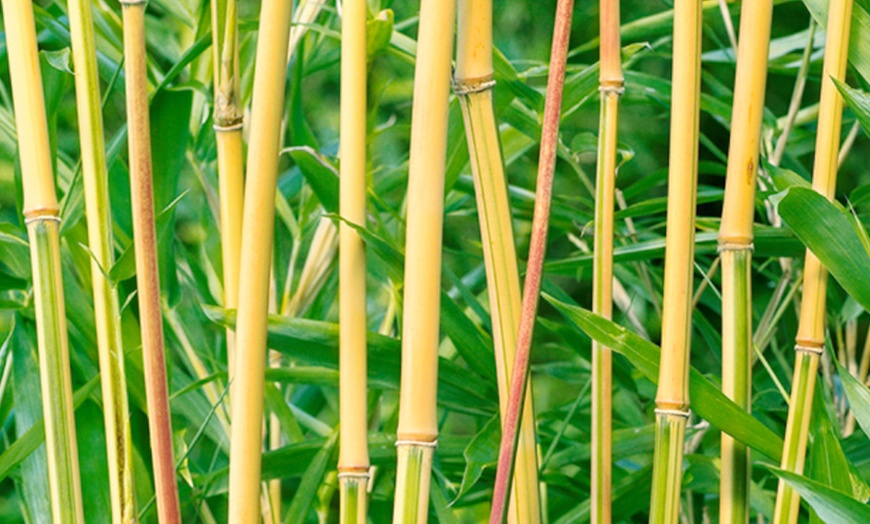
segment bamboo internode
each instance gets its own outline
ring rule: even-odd
[[[492,25],[492,2],[488,0],[460,0],[458,15],[457,54],[453,88],[461,103],[479,216],[492,323],[501,416],[506,417],[509,394],[509,381],[512,373],[521,306],[520,281],[506,178],[502,158],[498,129],[493,108]],[[540,521],[537,451],[531,386],[527,383],[508,518],[509,523],[534,523]]]
[[[123,8],[124,48],[128,131],[129,162],[137,283],[147,404],[149,412],[149,432],[152,453],[158,514],[159,522],[172,523],[180,522],[178,491],[175,478],[170,410],[168,398],[158,266],[154,202],[153,196],[150,128],[147,87],[145,48],[145,4],[141,2],[124,2]]]
[[[751,411],[752,315],[751,269],[753,242],[753,227],[756,179],[761,138],[761,127],[764,105],[773,2],[768,0],[745,3],[742,8],[732,115],[731,134],[722,220],[718,238],[722,269],[722,390],[728,397],[745,410]],[[721,438],[720,523],[743,524],[749,520],[749,489],[751,477],[751,461],[748,447],[723,432]]]
[[[262,3],[253,92],[242,232],[236,340],[237,345],[246,349],[235,353],[234,376],[230,391],[232,420],[230,450],[229,503],[229,522],[257,522],[260,517],[260,484],[263,414],[263,399],[266,359],[266,341],[274,226],[276,187],[281,136],[281,118],[284,102],[286,59],[293,3],[288,0],[270,0]]]
[[[694,0],[676,0],[674,10],[673,63],[671,113],[668,199],[661,351],[658,387],[656,398],[656,440],[650,522],[675,524],[679,517],[680,494],[684,438],[689,406],[688,384],[692,297],[696,194],[697,190],[701,47],[701,4]]]
[[[781,469],[802,474],[804,468],[807,440],[818,366],[825,342],[827,270],[811,251],[807,249],[804,266],[803,289],[795,349],[796,356]],[[851,25],[852,0],[832,0],[829,7],[825,50],[813,172],[813,188],[829,200],[833,199],[836,185],[843,105],[843,101],[833,80],[845,79]],[[780,480],[777,493],[774,524],[795,524],[798,518],[800,497],[788,484]]]

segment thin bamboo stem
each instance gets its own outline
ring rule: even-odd
[[[722,369],[723,393],[748,412],[751,408],[751,368],[753,352],[751,273],[755,189],[760,144],[773,4],[772,0],[760,0],[743,5],[741,14],[740,37],[737,53],[737,66],[723,215],[718,239],[722,263]],[[744,524],[749,519],[749,486],[751,474],[751,461],[748,448],[723,432],[721,436],[720,523]]]
[[[425,1],[421,3],[414,85],[407,198],[407,220],[400,398],[397,443],[399,450],[397,489],[394,510],[394,523],[427,523],[431,460],[438,433],[436,415],[439,331],[442,233],[444,205],[443,199],[446,163],[448,105],[456,5],[454,0],[437,2]]]
[[[123,3],[123,20],[129,159],[137,284],[147,405],[149,413],[149,431],[154,473],[158,518],[163,523],[180,523],[178,492],[176,483],[171,424],[167,387],[157,254],[157,250],[152,180],[151,147],[146,68],[145,31],[145,2]]]
[[[45,430],[48,477],[52,518],[55,523],[84,523],[80,483],[61,266],[58,205],[55,192],[45,106],[32,3],[25,0],[3,0],[2,5],[16,122],[24,199],[23,210],[29,237],[40,370],[40,379]]]
[[[511,213],[497,125],[493,105],[492,28],[492,0],[460,0],[458,18],[457,58],[454,76],[454,88],[461,104],[478,207],[492,321],[501,417],[506,417],[509,394],[509,381],[512,371],[520,315],[521,299],[520,282]],[[540,521],[537,450],[531,386],[527,384],[508,519],[512,523],[535,523]]]
[[[816,377],[820,356],[824,351],[827,271],[816,256],[807,249],[804,267],[803,290],[795,350],[796,357],[781,469],[802,474],[805,460],[807,437]],[[826,45],[823,69],[813,175],[813,188],[830,200],[834,198],[842,117],[843,101],[833,80],[844,80],[846,71],[852,6],[852,0],[832,0],[829,8]],[[780,479],[773,522],[780,524],[794,524],[798,520],[799,496],[788,484]]]
[[[660,374],[656,399],[656,437],[650,522],[676,523],[679,518],[680,492],[685,425],[689,415],[688,381],[695,222],[695,208],[697,187],[700,83],[701,5],[695,0],[676,0],[674,10],[673,66],[672,83],[673,93],[671,115],[668,200]]]
[[[339,226],[339,360],[340,384],[339,388],[340,450],[338,463],[342,524],[366,524],[366,490],[370,463],[367,442],[367,367],[366,262],[364,244],[357,231],[344,221]],[[341,48],[340,167],[340,213],[344,219],[358,225],[366,225],[366,142],[367,136],[366,113],[367,74],[366,35],[367,4],[365,0],[345,0],[342,5]]]
[[[101,104],[91,5],[81,0],[70,0],[68,4],[71,40],[75,70],[76,95],[89,245],[92,255],[91,268],[98,350],[100,365],[109,475],[109,483],[113,522],[135,522],[136,514],[133,486],[132,446],[130,432],[119,300],[116,291],[105,274],[115,263]]]
[[[220,204],[220,219],[224,293],[224,308],[236,309],[238,304],[239,268],[241,252],[241,239],[243,207],[243,112],[239,105],[238,42],[236,6],[235,0],[212,0],[212,22],[215,94],[214,127],[217,149]],[[227,328],[227,355],[228,375],[231,382],[233,377],[235,334],[233,329]]]
[[[274,230],[275,198],[280,144],[281,112],[275,108],[283,108],[287,49],[292,11],[292,0],[270,0],[262,4],[261,11],[251,118],[251,129],[247,162],[247,178],[242,226],[242,250],[240,266],[239,297],[236,331],[238,344],[246,348],[244,352],[235,352],[235,372],[231,394],[232,421],[229,490],[229,522],[256,522],[260,517],[260,485],[263,413],[263,399],[266,357],[267,314],[269,301],[272,242]]]
[[[619,99],[624,90],[624,80],[622,72],[619,28],[620,13],[618,0],[608,0],[600,5],[600,30],[601,36],[599,89],[601,94],[596,185],[593,281],[593,312],[608,319],[612,319],[613,293],[613,248],[618,116]],[[610,349],[593,341],[592,352],[592,410],[591,523],[606,524],[611,523],[612,453],[612,355]]]
[[[490,524],[503,523],[506,517],[519,435],[519,425],[522,415],[528,378],[531,343],[537,311],[545,255],[553,180],[555,169],[564,82],[573,10],[573,0],[559,0],[556,9],[541,140],[531,238],[522,299],[520,319],[514,363],[509,386],[509,396],[507,412],[502,422],[502,436],[490,517]]]

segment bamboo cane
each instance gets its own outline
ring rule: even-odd
[[[619,0],[602,0],[600,12],[600,30],[601,36],[599,89],[601,94],[595,209],[594,261],[593,270],[593,312],[610,319],[612,315],[614,209],[617,147],[618,111],[620,97],[624,90],[624,81],[622,72],[619,27],[620,23]],[[592,522],[605,524],[611,521],[612,449],[612,356],[609,348],[593,342],[592,351],[593,364],[592,397],[592,455],[591,472]]]
[[[673,63],[670,144],[670,168],[668,200],[660,374],[656,399],[656,429],[650,522],[673,523],[678,522],[685,428],[689,416],[688,377],[694,242],[698,151],[700,86],[701,4],[694,0],[676,0],[674,10]]]
[[[722,371],[723,393],[747,411],[751,410],[752,321],[751,268],[753,235],[754,199],[760,142],[773,4],[771,0],[744,3],[741,17],[730,141],[723,212],[718,239],[722,266]],[[723,432],[721,438],[720,523],[743,524],[749,519],[749,493],[751,462],[748,448]]]
[[[521,306],[520,282],[508,192],[493,104],[492,27],[492,0],[460,0],[458,14],[457,56],[454,74],[454,90],[461,103],[479,214],[492,322],[501,415],[505,418],[509,395],[509,380],[512,373]],[[530,385],[527,385],[508,519],[512,523],[536,523],[540,521],[540,510],[535,422]]]
[[[32,2],[25,0],[2,0],[2,6],[15,113],[24,200],[23,213],[28,230],[33,278],[33,289],[40,368],[40,376],[52,520],[56,523],[84,523],[79,472],[64,299],[62,283],[59,236],[59,215],[52,171],[52,165]]]
[[[91,271],[101,379],[109,474],[109,483],[113,522],[132,522],[136,520],[136,513],[133,486],[132,451],[121,326],[120,308],[117,292],[104,274],[115,264],[104,137],[93,23],[90,3],[79,0],[69,0],[68,5],[71,40],[75,70],[76,95],[89,245],[92,254]]]
[[[367,369],[366,348],[367,326],[366,303],[366,263],[364,245],[361,237],[349,224],[342,222],[339,226],[339,276],[340,384],[339,388],[340,450],[338,465],[340,492],[340,523],[345,524],[365,524],[367,511],[366,496],[370,465],[367,442]],[[354,224],[364,225],[366,221],[366,82],[367,78],[366,35],[367,4],[365,0],[345,0],[342,5],[341,49],[340,162],[340,211],[343,218]]]
[[[437,437],[436,404],[439,332],[441,257],[444,182],[445,178],[448,105],[456,0],[439,1],[425,1],[421,3],[414,85],[407,201],[407,218],[404,309],[399,417],[396,445],[398,449],[397,482],[393,522],[407,524],[425,524],[427,520],[431,467]]]
[[[537,310],[545,256],[553,180],[555,170],[559,125],[573,9],[573,0],[558,0],[556,11],[543,122],[530,246],[523,292],[514,363],[509,386],[509,395],[507,411],[502,423],[503,428],[490,519],[490,524],[498,524],[505,521],[519,435],[519,425],[522,415],[529,370],[530,351]]]
[[[245,350],[236,352],[233,385],[231,391],[232,420],[229,490],[229,522],[256,522],[261,517],[259,506],[267,320],[269,298],[272,243],[274,228],[274,207],[280,144],[281,111],[276,108],[283,108],[287,50],[293,2],[287,0],[266,0],[261,8],[251,119],[242,236],[236,341]]]
[[[803,291],[795,349],[796,355],[781,468],[798,474],[803,472],[812,402],[819,360],[824,350],[827,271],[815,255],[807,249],[804,267]],[[832,0],[829,9],[826,34],[827,38],[824,61],[813,174],[813,188],[832,201],[836,187],[837,161],[840,139],[843,101],[833,81],[844,79],[846,70],[852,6],[852,0]],[[780,479],[773,522],[780,524],[794,524],[798,520],[800,496],[787,484]]]
[[[157,255],[155,216],[153,196],[150,133],[147,86],[145,38],[145,3],[138,0],[122,1],[129,158],[137,286],[146,392],[149,420],[149,429],[159,521],[163,523],[180,523],[178,492],[175,477],[170,411],[167,388]]]
[[[240,86],[236,0],[212,0],[212,21],[215,88],[214,127],[217,149],[220,204],[220,217],[224,294],[224,308],[235,309],[238,305],[239,267],[241,252],[241,241],[243,198],[243,110],[239,107]],[[229,380],[233,379],[233,372],[235,337],[234,330],[227,328],[227,362]]]

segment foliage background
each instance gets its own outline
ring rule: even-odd
[[[226,519],[227,440],[205,393],[225,383],[225,359],[217,204],[216,155],[212,128],[208,2],[151,0],[147,12],[156,198],[172,406],[185,522],[203,518],[203,503],[219,522]],[[444,522],[478,522],[487,514],[498,436],[490,328],[477,216],[458,103],[452,100],[444,243],[442,376],[439,400],[443,409],[432,497],[432,517]],[[403,224],[417,3],[370,0],[371,13],[393,10],[392,42],[371,42],[369,137],[369,328],[386,336],[371,337],[370,442],[376,471],[371,506],[372,522],[388,522],[392,502],[399,352]],[[627,0],[622,2],[627,83],[619,118],[623,162],[617,183],[626,201],[618,216],[617,276],[622,285],[615,321],[656,342],[659,337],[670,86],[670,2]],[[0,47],[0,332],[3,378],[0,382],[0,521],[46,521],[45,450],[20,454],[39,445],[41,437],[28,429],[41,417],[29,271],[5,47]],[[281,478],[287,522],[336,521],[335,469],[337,272],[335,260],[325,260],[325,278],[300,316],[313,322],[272,321],[270,344],[282,353],[282,366],[266,396],[267,407],[281,419],[284,447],[264,457],[264,477]],[[74,382],[83,399],[76,414],[86,513],[92,522],[108,522],[109,510],[97,364],[73,87],[65,6],[60,0],[35,2],[63,222],[64,275]],[[296,148],[282,155],[274,263],[276,291],[295,290],[319,219],[335,212],[338,109],[339,20],[334,3],[327,3],[310,27],[287,69],[284,146]],[[547,292],[588,307],[591,299],[591,178],[594,171],[597,118],[597,3],[576,3],[547,271]],[[533,352],[533,377],[547,514],[551,523],[581,520],[588,510],[590,340],[544,301]],[[495,1],[495,42],[504,59],[497,60],[496,110],[500,119],[521,263],[527,253],[543,92],[555,1]],[[715,239],[721,209],[734,71],[733,50],[717,2],[705,2],[702,141],[692,365],[716,382],[719,375],[720,321]],[[152,520],[149,454],[133,274],[129,186],[126,162],[119,6],[112,0],[94,1],[109,156],[112,204],[118,264],[105,270],[120,289],[135,450],[138,501],[145,520]],[[768,186],[757,198],[754,308],[756,325],[771,301],[784,312],[771,328],[763,362],[754,367],[753,414],[777,434],[783,434],[787,407],[779,386],[789,390],[796,308],[774,290],[797,282],[804,247],[788,228],[774,229],[766,206],[777,189]],[[615,521],[644,521],[649,498],[654,386],[622,356],[614,358]],[[775,7],[763,157],[768,158],[790,100],[811,18],[803,1],[782,0]],[[686,456],[684,512],[688,521],[717,520],[719,433],[694,416]],[[828,362],[817,414],[830,422],[832,442],[814,433],[813,442],[841,445],[857,486],[870,478],[870,448],[860,428],[849,436],[842,387]],[[830,286],[828,311],[832,350],[860,359],[869,319],[861,307],[837,285]],[[867,218],[868,150],[865,136],[859,135],[841,170],[837,197],[850,199],[859,218]],[[795,125],[781,166],[808,179],[816,124],[811,115]],[[254,67],[258,2],[240,3],[243,99],[249,100]],[[752,514],[771,516],[776,479],[755,455]],[[803,107],[810,107],[818,97],[824,31],[817,30]],[[822,481],[830,471],[811,459],[810,476]],[[778,256],[798,257],[792,273],[784,272]],[[861,88],[866,80],[850,70],[848,84]],[[855,121],[855,114],[845,114],[844,137]],[[729,15],[736,26],[739,7],[732,2]]]

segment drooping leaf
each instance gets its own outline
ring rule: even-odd
[[[756,419],[725,397],[717,387],[693,367],[690,372],[690,390],[691,408],[694,412],[734,438],[773,459],[778,461],[782,452],[782,439]],[[658,346],[605,319],[582,308],[559,301],[545,293],[544,298],[581,331],[602,344],[626,356],[638,370],[654,383],[658,381],[659,360],[660,350]]]
[[[835,490],[820,483],[803,476],[774,467],[768,466],[771,471],[789,484],[816,512],[823,521],[831,523],[858,524],[870,522],[870,506],[856,500],[843,492]]]

